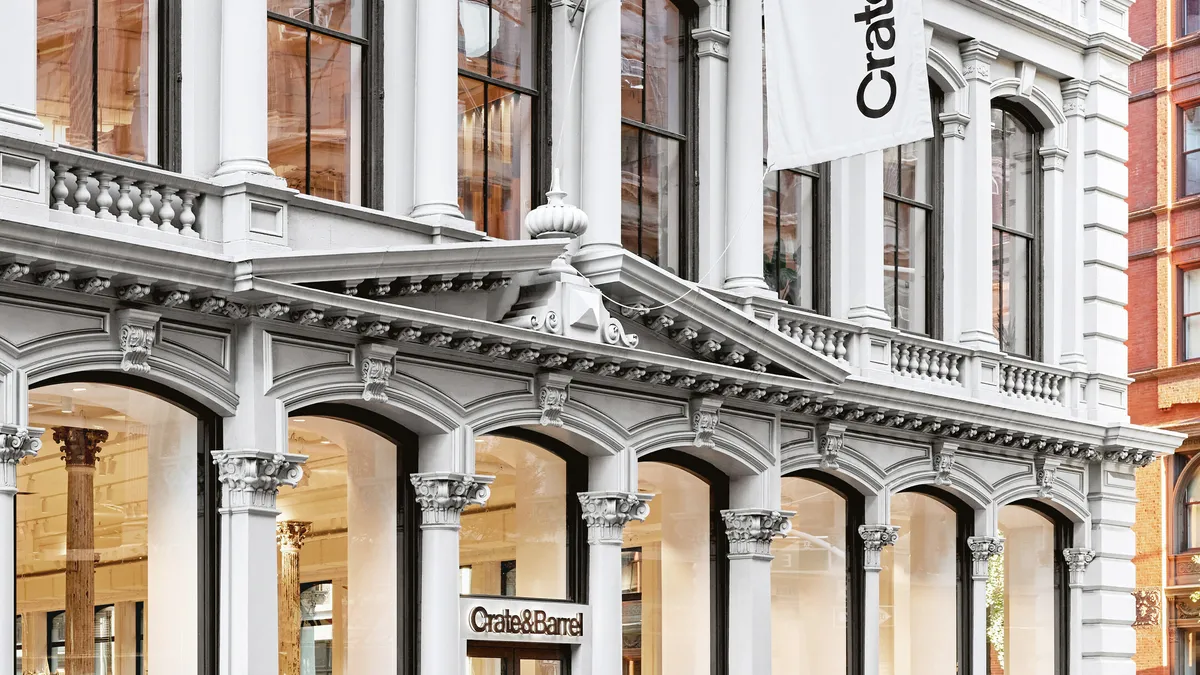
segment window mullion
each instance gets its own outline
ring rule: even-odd
[[[305,34],[305,190],[305,194],[312,194],[311,179],[311,154],[312,122],[311,118],[312,106],[312,75],[311,50],[312,32],[306,29]]]
[[[92,9],[93,13],[92,22],[92,103],[92,122],[91,135],[93,152],[98,150],[99,124],[99,78],[100,70],[98,45],[99,41],[99,0],[92,0]]]

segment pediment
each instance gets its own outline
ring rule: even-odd
[[[573,260],[574,266],[595,286],[605,293],[609,310],[633,324],[642,340],[688,356],[752,369],[757,371],[796,376],[819,382],[835,384],[843,382],[850,373],[846,368],[753,319],[733,305],[718,298],[703,289],[625,251],[605,251],[580,255]]]

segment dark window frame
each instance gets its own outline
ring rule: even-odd
[[[1044,129],[1034,116],[1018,103],[1002,97],[992,98],[991,108],[1009,114],[1028,129],[1031,139],[1031,164],[1034,170],[1030,194],[1030,232],[1023,232],[994,223],[990,223],[990,233],[998,232],[1024,238],[1029,241],[1027,298],[1028,320],[1028,355],[1007,348],[1001,339],[1000,347],[1006,354],[1039,362],[1043,357],[1043,315],[1044,307],[1042,289],[1044,254],[1044,179],[1045,171],[1040,153],[1044,140]],[[993,309],[993,316],[997,316],[999,308]],[[1003,272],[1003,259],[1001,255],[1001,275]]]
[[[1200,310],[1189,313],[1185,311],[1186,305],[1186,276],[1192,272],[1200,272],[1200,266],[1190,265],[1176,268],[1177,296],[1177,311],[1179,318],[1175,337],[1176,345],[1176,361],[1181,364],[1200,360],[1200,355],[1188,357],[1187,350],[1187,320],[1193,317],[1200,316]]]
[[[778,215],[782,201],[781,176],[785,173],[794,173],[811,179],[813,183],[813,264],[807,280],[812,289],[812,308],[800,307],[783,298],[788,304],[804,310],[828,316],[830,312],[829,265],[830,249],[830,163],[822,163],[813,166],[770,171],[766,180],[773,180],[776,199],[775,237],[774,256],[776,262],[775,269],[770,271],[764,263],[764,277],[769,280],[774,275],[775,289],[782,285],[781,272],[784,267],[780,247],[782,222]]]
[[[484,84],[484,99],[488,99],[487,90],[493,86],[528,97],[532,103],[531,136],[532,145],[530,178],[532,187],[531,210],[545,203],[550,181],[553,142],[552,125],[553,96],[552,91],[552,37],[553,33],[552,16],[548,0],[533,0],[532,11],[534,16],[532,53],[535,63],[532,69],[534,80],[532,87],[515,84],[491,77],[492,59],[489,51],[487,76],[459,66],[458,75]],[[487,230],[488,216],[488,200],[485,192],[481,231],[493,237]],[[484,107],[484,148],[488,146],[490,110]],[[490,191],[488,153],[484,151],[484,189]],[[486,0],[490,8],[497,0]],[[460,181],[459,194],[461,199],[462,186]],[[492,26],[489,22],[489,39]]]
[[[1188,0],[1182,0],[1179,4],[1179,15],[1178,19],[1179,31],[1179,37],[1184,37],[1200,31],[1200,24],[1194,25],[1189,25],[1188,21],[1187,6]]]
[[[1171,457],[1171,463],[1174,469],[1174,481],[1172,502],[1174,515],[1173,521],[1173,552],[1178,555],[1191,555],[1200,554],[1200,547],[1192,547],[1188,545],[1190,518],[1190,512],[1188,508],[1187,493],[1188,484],[1194,479],[1200,476],[1200,453],[1193,452],[1186,454],[1176,454]]]
[[[1200,116],[1200,103],[1188,103],[1190,104],[1177,106],[1178,124],[1177,139],[1180,159],[1178,167],[1177,186],[1178,197],[1182,198],[1200,195],[1200,192],[1188,193],[1187,188],[1187,161],[1190,155],[1200,153],[1200,147],[1190,150],[1185,149],[1186,133],[1185,127],[1186,123],[1186,113],[1191,110],[1197,110]],[[1200,31],[1199,25],[1192,32]]]
[[[266,11],[269,31],[271,20],[305,32],[305,189],[301,190],[302,194],[311,195],[312,185],[311,149],[312,145],[312,89],[311,34],[317,34],[360,47],[362,64],[360,91],[362,127],[360,172],[361,176],[361,206],[380,210],[383,205],[383,171],[384,112],[383,71],[384,37],[383,22],[384,4],[382,0],[364,0],[363,37],[323,27],[313,22],[295,18],[272,11]],[[309,17],[313,16],[315,0],[309,0]]]
[[[198,647],[197,672],[201,675],[212,672],[219,662],[220,609],[220,514],[221,486],[216,465],[211,460],[210,451],[224,447],[222,417],[198,401],[166,385],[124,372],[84,371],[29,382],[28,390],[59,384],[80,383],[105,384],[134,390],[161,399],[191,414],[197,420],[197,492],[198,580]],[[49,623],[47,623],[47,644],[49,644]],[[14,546],[14,572],[16,550]]]

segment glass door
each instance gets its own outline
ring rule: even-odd
[[[501,645],[478,644],[469,644],[466,675],[567,675],[563,651],[552,648],[530,648]]]

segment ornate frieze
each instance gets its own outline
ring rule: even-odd
[[[721,403],[719,399],[707,397],[695,397],[689,401],[689,408],[692,432],[695,434],[693,444],[698,447],[715,447],[715,434],[719,425],[719,412]]]
[[[14,493],[16,486],[16,466],[28,457],[36,456],[42,445],[41,437],[45,430],[39,428],[0,424],[0,492]]]
[[[536,379],[536,392],[538,406],[541,412],[539,423],[543,426],[563,427],[562,415],[569,398],[569,386],[571,379],[569,375],[558,373],[540,373]]]
[[[1162,594],[1160,588],[1139,588],[1132,592],[1135,602],[1135,617],[1133,625],[1137,627],[1142,626],[1156,626],[1160,624],[1161,618]]]
[[[950,475],[955,463],[956,452],[958,448],[958,444],[940,440],[935,440],[932,447],[932,468],[935,473],[935,484],[944,486],[951,485]]]
[[[729,544],[729,551],[728,555],[730,559],[755,559],[768,560],[772,558],[770,551],[771,543],[774,538],[786,536],[791,528],[790,519],[796,512],[759,509],[736,509],[721,511]]]
[[[859,535],[863,539],[864,551],[864,569],[877,571],[881,569],[881,555],[884,547],[894,545],[898,540],[900,526],[879,524],[877,525],[861,525],[858,529]]]
[[[1003,555],[1005,539],[1001,537],[981,537],[968,537],[967,542],[968,548],[971,555],[973,568],[972,573],[975,579],[987,579],[988,567],[991,558]]]
[[[643,521],[649,514],[649,502],[653,496],[649,494],[620,492],[616,491],[579,492],[578,497],[582,507],[582,516],[586,523],[589,544],[621,545],[623,541],[623,529],[630,521]]]
[[[817,451],[820,458],[820,468],[827,471],[835,471],[840,470],[839,457],[844,447],[846,425],[824,422],[817,425]]]
[[[274,511],[279,486],[295,487],[303,475],[302,463],[308,459],[302,455],[265,452],[251,449],[247,450],[225,450],[212,452],[214,462],[218,467],[218,477],[223,487],[223,508],[240,510],[255,509]]]
[[[154,312],[135,309],[120,309],[115,314],[115,323],[119,326],[118,337],[118,346],[122,354],[121,369],[126,372],[147,373],[151,370],[149,363],[152,348],[156,338],[156,330],[160,315]]]
[[[490,484],[495,480],[493,476],[472,475],[447,472],[431,472],[420,474],[413,474],[410,478],[416,490],[415,498],[422,511],[422,528],[459,529],[462,511],[469,506],[485,504],[490,495]]]
[[[1096,557],[1096,553],[1093,549],[1083,548],[1068,548],[1063,550],[1063,555],[1068,567],[1069,575],[1069,586],[1077,586],[1082,584],[1084,574],[1087,568]]]

